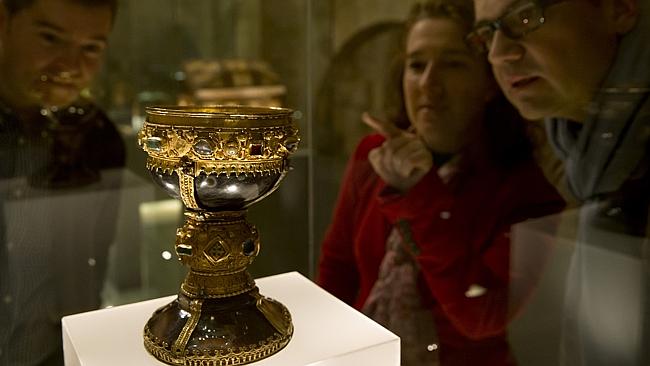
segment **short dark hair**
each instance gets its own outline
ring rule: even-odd
[[[0,0],[0,4],[4,5],[10,15],[14,14],[20,11],[33,5],[36,0]],[[111,10],[112,16],[114,20],[117,12],[118,6],[118,0],[69,0],[83,5],[92,7],[101,6],[108,6]]]

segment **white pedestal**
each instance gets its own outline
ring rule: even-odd
[[[298,273],[292,272],[256,280],[261,294],[280,301],[290,310],[294,326],[293,338],[285,348],[276,354],[258,362],[253,365],[276,366],[330,365],[345,366],[371,365],[378,366],[399,366],[400,352],[399,338],[365,316],[334,297]],[[164,365],[148,354],[143,345],[143,327],[155,309],[173,301],[175,295],[128,305],[69,316],[62,319],[65,360],[67,366],[133,366]]]

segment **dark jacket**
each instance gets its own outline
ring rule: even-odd
[[[117,216],[121,169],[125,164],[125,146],[120,134],[103,112],[91,104],[84,103],[53,114],[53,119],[41,115],[30,121],[21,120],[6,107],[0,107],[0,291],[2,298],[0,306],[0,365],[62,365],[61,333],[60,318],[69,314],[96,309],[100,306],[100,295],[107,266],[108,249],[113,240]]]

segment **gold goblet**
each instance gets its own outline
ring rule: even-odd
[[[175,250],[182,263],[190,268],[176,300],[155,311],[144,328],[144,346],[158,360],[175,365],[238,365],[253,362],[274,354],[287,345],[293,333],[290,312],[280,303],[261,295],[247,269],[259,252],[260,244],[257,229],[246,221],[246,208],[273,192],[287,172],[289,155],[296,151],[299,139],[290,109],[234,106],[194,107],[147,107],[146,121],[138,135],[139,144],[148,154],[147,167],[156,183],[172,196],[184,202],[186,222],[177,231]]]

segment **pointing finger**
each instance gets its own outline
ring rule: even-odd
[[[391,123],[372,117],[369,113],[365,112],[362,115],[362,121],[367,125],[378,133],[382,135],[387,138],[395,137],[399,136],[402,132],[401,130]]]

